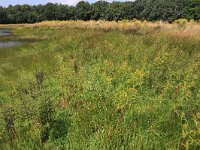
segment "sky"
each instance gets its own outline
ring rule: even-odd
[[[73,5],[73,6],[77,4],[80,0],[0,0],[0,6],[2,6],[6,7],[11,4],[11,5],[22,4],[27,4],[34,5],[41,4],[45,4],[49,2],[56,3],[60,3],[64,4]],[[93,3],[97,1],[98,0],[85,0],[91,3]],[[105,1],[112,2],[112,0],[111,0],[107,0]],[[117,1],[126,1],[124,0],[114,0]]]

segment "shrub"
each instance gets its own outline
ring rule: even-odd
[[[52,105],[52,103],[48,97],[41,105],[39,115],[39,119],[42,126],[46,125],[48,123],[52,122],[53,118],[54,109]]]
[[[175,20],[175,23],[179,25],[181,27],[185,27],[187,25],[188,21],[187,19],[177,19],[179,20]]]
[[[13,109],[14,108],[9,107],[7,108],[5,108],[4,112],[3,110],[3,115],[5,123],[5,128],[7,132],[7,134],[9,138],[9,139],[11,142],[16,138],[15,123],[14,125],[15,119],[15,113]]]

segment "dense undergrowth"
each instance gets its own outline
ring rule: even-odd
[[[0,62],[1,66],[0,71],[0,112],[0,149],[143,149],[189,149],[193,150],[199,148],[200,90],[200,47],[199,34],[192,36],[182,36],[179,34],[171,34],[160,31],[143,33],[139,32],[139,34],[120,31],[107,31],[90,29],[70,28],[58,27],[44,27],[14,28],[15,39],[32,39],[32,42],[26,42],[21,46],[10,48],[0,49]]]

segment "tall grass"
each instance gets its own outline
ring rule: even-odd
[[[198,23],[187,23],[186,27],[181,27],[177,24],[156,23],[96,22],[73,22],[44,22],[32,25],[20,25],[13,31],[19,39],[39,39],[18,47],[0,49],[1,66],[0,71],[1,90],[0,95],[1,99],[0,140],[1,149],[153,149],[198,149],[199,145],[200,75],[200,44],[199,40],[200,34],[195,32],[200,30]],[[133,31],[131,24],[135,24]],[[121,28],[125,24],[127,28]]]

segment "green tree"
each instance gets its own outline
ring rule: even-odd
[[[90,20],[90,4],[89,3],[84,1],[80,1],[76,6],[75,12],[76,14],[76,19],[80,20],[84,20],[85,21]]]
[[[0,6],[0,24],[7,23],[7,16],[5,8],[4,8]]]
[[[86,20],[84,21],[91,20],[107,20],[111,21],[114,20],[116,21],[125,19],[132,20],[133,18],[152,21],[161,20],[171,22],[177,19],[184,18],[189,19],[200,20],[200,0],[137,0],[130,2],[114,2],[110,3],[103,0],[96,2],[92,4],[84,1],[80,1],[75,7],[61,4],[57,4],[49,3],[45,5],[37,5],[33,6],[27,5],[17,5],[13,6],[11,5],[6,8],[0,6],[0,23],[31,23],[38,22],[46,20]]]
[[[200,0],[183,0],[183,17],[189,19],[199,20],[200,18]]]
[[[112,2],[112,3],[108,5],[106,12],[106,14],[105,19],[111,21],[113,20],[118,21],[123,19],[123,12],[122,8],[123,4],[122,2]]]
[[[97,1],[97,2],[91,5],[91,19],[94,20],[101,20],[105,19],[106,13],[105,13],[109,3],[105,1]]]
[[[179,18],[181,18],[182,14],[182,5],[181,0],[146,0],[143,5],[144,7],[144,8],[140,14],[140,15],[142,19],[146,19],[152,21],[158,20],[171,21],[175,20]]]
[[[45,20],[55,20],[56,19],[56,15],[57,7],[59,5],[51,3],[47,3],[44,7],[44,13],[43,11],[45,18]]]
[[[58,5],[57,8],[55,16],[56,20],[69,20],[70,18],[69,6],[67,5]]]
[[[123,18],[124,19],[132,20],[133,18],[137,18],[137,15],[136,6],[135,2],[124,2],[122,6]]]

